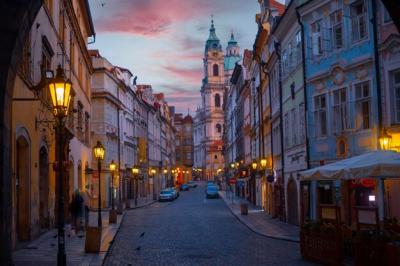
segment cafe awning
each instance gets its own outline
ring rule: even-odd
[[[342,160],[329,164],[304,171],[300,172],[301,178],[302,181],[313,180],[338,180],[340,179],[345,180],[361,178],[400,178],[400,153],[392,151],[374,151]]]

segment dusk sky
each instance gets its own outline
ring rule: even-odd
[[[137,84],[152,84],[154,92],[164,92],[169,104],[176,106],[178,112],[186,112],[189,107],[192,115],[199,104],[201,81],[203,74],[203,66],[202,61],[205,42],[208,37],[211,17],[213,13],[217,36],[225,49],[232,30],[238,42],[242,52],[244,48],[251,49],[257,30],[257,26],[255,22],[255,14],[259,12],[258,0],[91,0],[91,7],[96,33],[96,42],[89,47],[93,49],[99,49],[101,55],[107,58],[112,64],[130,69],[138,77]]]

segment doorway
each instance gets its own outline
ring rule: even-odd
[[[288,219],[288,223],[292,224],[297,225],[299,224],[298,207],[298,194],[296,182],[291,178],[288,183],[287,188],[287,197]]]
[[[45,229],[49,228],[50,223],[49,222],[49,207],[48,203],[49,195],[49,173],[48,152],[45,147],[42,147],[39,152],[39,218],[40,228]]]
[[[19,136],[16,142],[16,183],[16,208],[17,206],[16,218],[17,240],[20,241],[26,241],[30,240],[30,209],[29,205],[30,199],[30,147],[28,142],[26,138],[22,136]]]

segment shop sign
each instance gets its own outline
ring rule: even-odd
[[[374,179],[367,178],[363,178],[361,179],[357,179],[351,180],[350,185],[351,188],[363,187],[368,188],[373,188],[375,187],[375,183]]]
[[[235,178],[231,178],[230,180],[229,178],[229,183],[232,184],[236,184],[236,179]]]

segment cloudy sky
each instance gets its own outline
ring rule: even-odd
[[[259,9],[258,0],[91,0],[91,10],[97,35],[95,44],[90,45],[90,49],[99,49],[101,54],[109,60],[112,64],[130,69],[138,77],[137,84],[151,84],[155,92],[164,92],[170,105],[175,105],[178,111],[186,113],[189,107],[192,115],[199,103],[201,81],[203,74],[203,66],[202,61],[204,50],[204,45],[209,33],[211,14],[213,14],[217,35],[225,48],[232,30],[241,48],[251,49],[257,30],[254,18]]]

